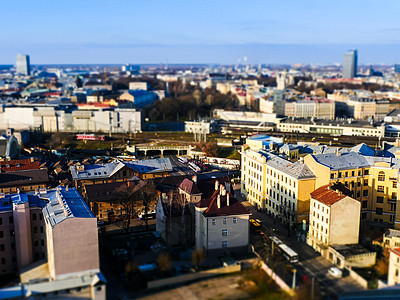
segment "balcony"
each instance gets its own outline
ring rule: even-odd
[[[390,198],[392,199],[387,199],[388,203],[396,203],[397,202],[397,198]]]

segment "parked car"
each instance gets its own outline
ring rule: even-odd
[[[342,269],[341,271],[338,267],[332,266],[334,267],[329,268],[328,273],[330,275],[333,277],[337,278],[341,278],[342,276]]]

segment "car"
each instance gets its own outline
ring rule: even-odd
[[[341,278],[342,276],[342,269],[341,271],[338,267],[332,266],[334,267],[329,268],[328,273],[330,275],[333,277],[337,278]]]

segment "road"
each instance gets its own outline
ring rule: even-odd
[[[353,279],[348,276],[338,279],[332,278],[328,273],[328,269],[334,265],[329,261],[313,250],[314,249],[303,242],[298,240],[298,237],[293,234],[288,238],[287,227],[265,213],[258,211],[248,202],[241,195],[239,185],[235,185],[235,197],[252,213],[252,217],[262,220],[264,235],[269,236],[274,235],[296,252],[299,254],[299,262],[293,266],[297,269],[297,273],[296,280],[298,284],[304,275],[310,278],[315,278],[315,280],[319,285],[322,297],[327,297],[331,299],[337,299],[341,293],[351,291],[362,290],[363,288]],[[282,278],[290,287],[292,284],[293,274],[279,264],[277,270],[277,274],[282,276]]]

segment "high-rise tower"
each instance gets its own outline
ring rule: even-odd
[[[357,58],[358,58],[357,54],[357,50],[350,50],[344,54],[343,61],[343,78],[349,78],[349,79],[353,78],[357,76]]]
[[[30,75],[30,60],[29,55],[19,54],[18,54],[16,58],[16,71],[17,73],[26,75]]]

